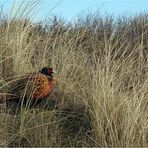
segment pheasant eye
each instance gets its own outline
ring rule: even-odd
[[[48,74],[52,74],[53,73],[53,69],[52,68],[48,68]]]

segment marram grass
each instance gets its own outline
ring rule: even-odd
[[[55,17],[52,22],[40,23],[41,24],[33,23],[26,19],[1,19],[0,24],[0,87],[1,95],[5,95],[9,90],[9,83],[11,79],[29,72],[37,71],[44,66],[50,66],[54,68],[56,72],[55,76],[58,81],[57,86],[52,95],[39,106],[35,108],[30,108],[22,106],[16,114],[12,113],[11,108],[6,107],[5,102],[1,102],[0,119],[0,146],[28,147],[71,146],[81,146],[120,147],[118,146],[126,147],[133,146],[144,147],[148,147],[148,110],[147,106],[148,102],[148,43],[148,19],[147,14],[140,15],[132,18],[126,18],[120,17],[116,20],[112,17],[103,18],[96,14],[91,15],[81,18],[74,24],[67,24],[62,20]],[[51,101],[45,102],[53,98],[59,99],[57,106],[45,108],[44,103],[49,105]]]

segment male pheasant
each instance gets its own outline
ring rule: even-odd
[[[44,67],[37,73],[27,74],[23,76],[21,76],[17,79],[13,81],[10,87],[10,93],[14,95],[14,97],[12,97],[11,102],[20,102],[24,101],[25,102],[30,100],[32,102],[39,102],[43,99],[49,96],[53,90],[55,86],[57,81],[53,77],[53,68]],[[10,101],[8,100],[7,100],[5,101]]]

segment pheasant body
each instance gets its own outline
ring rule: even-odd
[[[54,88],[56,84],[56,79],[53,78],[52,73],[53,73],[52,68],[44,68],[38,73],[28,74],[20,77],[13,82],[10,89],[12,95],[13,93],[16,97],[17,98],[16,101],[19,100],[19,101],[25,98],[25,100],[29,100],[36,101],[41,100],[46,97],[50,95]],[[15,101],[14,97],[13,100]]]

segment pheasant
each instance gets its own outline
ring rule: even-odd
[[[8,101],[15,102],[25,102],[30,101],[34,103],[41,102],[42,100],[43,99],[49,96],[53,90],[56,84],[57,80],[53,78],[53,68],[45,67],[44,67],[37,73],[27,74],[23,76],[20,76],[18,79],[14,80],[13,81],[10,87],[10,93],[13,94],[13,97],[8,100],[6,98],[6,102],[10,102]]]

